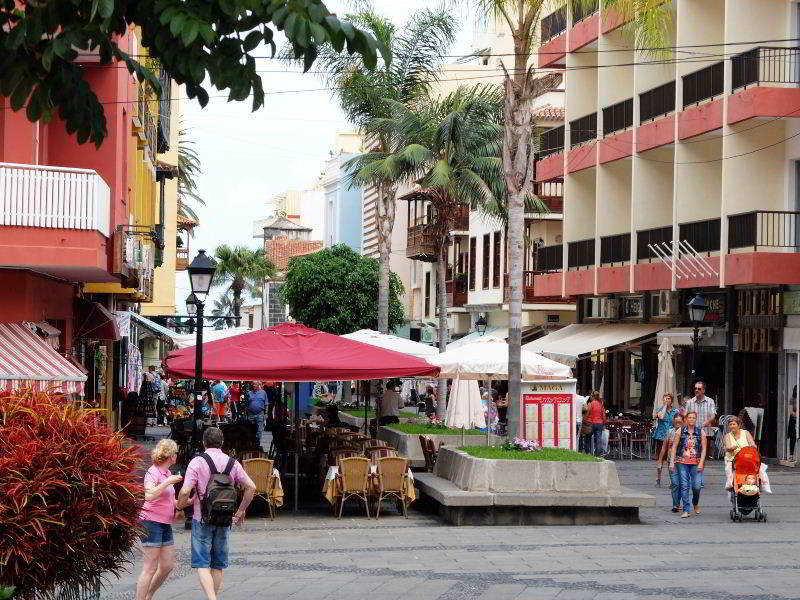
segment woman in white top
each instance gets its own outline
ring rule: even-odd
[[[724,436],[723,440],[726,452],[725,455],[726,489],[730,490],[733,486],[733,471],[732,464],[736,456],[741,449],[745,447],[756,447],[756,444],[750,432],[743,428],[741,420],[737,417],[733,417],[729,423],[729,432]]]

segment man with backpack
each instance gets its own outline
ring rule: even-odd
[[[221,449],[224,440],[222,430],[212,426],[203,433],[204,453],[192,459],[187,468],[177,503],[179,508],[193,505],[193,513],[191,547],[191,567],[197,570],[201,587],[208,600],[216,600],[223,584],[223,571],[228,565],[228,539],[231,525],[237,525],[244,520],[246,510],[255,495],[256,487],[239,462],[225,454]],[[243,488],[243,498],[239,504],[237,486]]]

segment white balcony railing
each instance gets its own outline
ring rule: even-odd
[[[109,185],[94,170],[22,164],[0,163],[0,226],[14,226],[65,229],[96,230],[108,238],[110,230],[110,207],[111,195]]]

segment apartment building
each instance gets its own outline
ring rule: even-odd
[[[78,143],[56,116],[51,123],[28,123],[24,113],[11,111],[6,98],[0,98],[0,286],[4,291],[0,299],[0,323],[23,325],[15,330],[45,337],[56,356],[38,357],[36,363],[64,361],[81,367],[84,381],[67,386],[68,391],[80,393],[106,411],[107,419],[114,421],[114,408],[124,392],[135,389],[142,365],[138,333],[128,320],[119,323],[116,313],[138,312],[142,303],[154,301],[154,270],[165,261],[164,248],[174,262],[174,244],[164,243],[173,215],[164,211],[158,181],[166,181],[170,170],[159,164],[157,156],[170,146],[169,112],[172,104],[168,95],[159,102],[152,89],[116,65],[104,66],[89,53],[78,58],[85,66],[86,79],[104,105],[109,135],[100,148]],[[29,380],[44,380],[46,373],[36,371],[19,350],[11,355],[20,372],[12,387]],[[120,40],[120,48],[133,55],[147,53],[139,44],[136,29],[130,29]],[[171,89],[168,73],[159,73],[164,88]],[[171,307],[175,300],[167,295],[163,301]],[[28,345],[41,349],[33,338]]]
[[[533,276],[536,295],[575,297],[580,325],[536,343],[540,350],[571,355],[576,361],[582,391],[600,386],[611,406],[649,413],[657,370],[657,346],[666,337],[674,344],[678,392],[687,392],[694,378],[706,380],[707,394],[717,399],[721,414],[737,414],[745,407],[765,408],[762,450],[770,456],[784,457],[785,420],[791,404],[796,404],[798,384],[800,249],[800,154],[798,116],[800,109],[800,51],[795,40],[800,30],[798,2],[771,0],[671,0],[674,21],[669,56],[633,50],[632,40],[617,16],[599,7],[586,11],[566,8],[548,15],[543,22],[539,64],[565,70],[565,124],[545,132],[537,182],[564,181],[564,230],[562,242],[539,248],[539,268],[550,272]],[[692,360],[694,330],[686,306],[698,294],[709,307],[698,329],[700,340],[695,364]]]

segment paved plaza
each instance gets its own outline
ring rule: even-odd
[[[448,527],[433,517],[412,511],[407,520],[390,511],[378,521],[361,516],[354,507],[343,520],[334,519],[321,509],[294,517],[285,507],[273,523],[254,518],[233,533],[231,564],[221,598],[227,600],[284,599],[432,599],[600,600],[690,598],[767,600],[800,597],[800,469],[770,468],[774,494],[762,496],[769,522],[733,524],[729,519],[727,501],[722,491],[722,467],[718,461],[709,465],[702,515],[683,521],[669,511],[669,488],[655,488],[653,463],[624,461],[618,464],[625,485],[657,495],[659,507],[642,511],[642,525],[563,527]],[[194,573],[189,569],[188,533],[176,527],[179,567],[156,597],[160,598],[202,599]],[[109,583],[103,598],[133,599],[137,562],[129,575]]]

